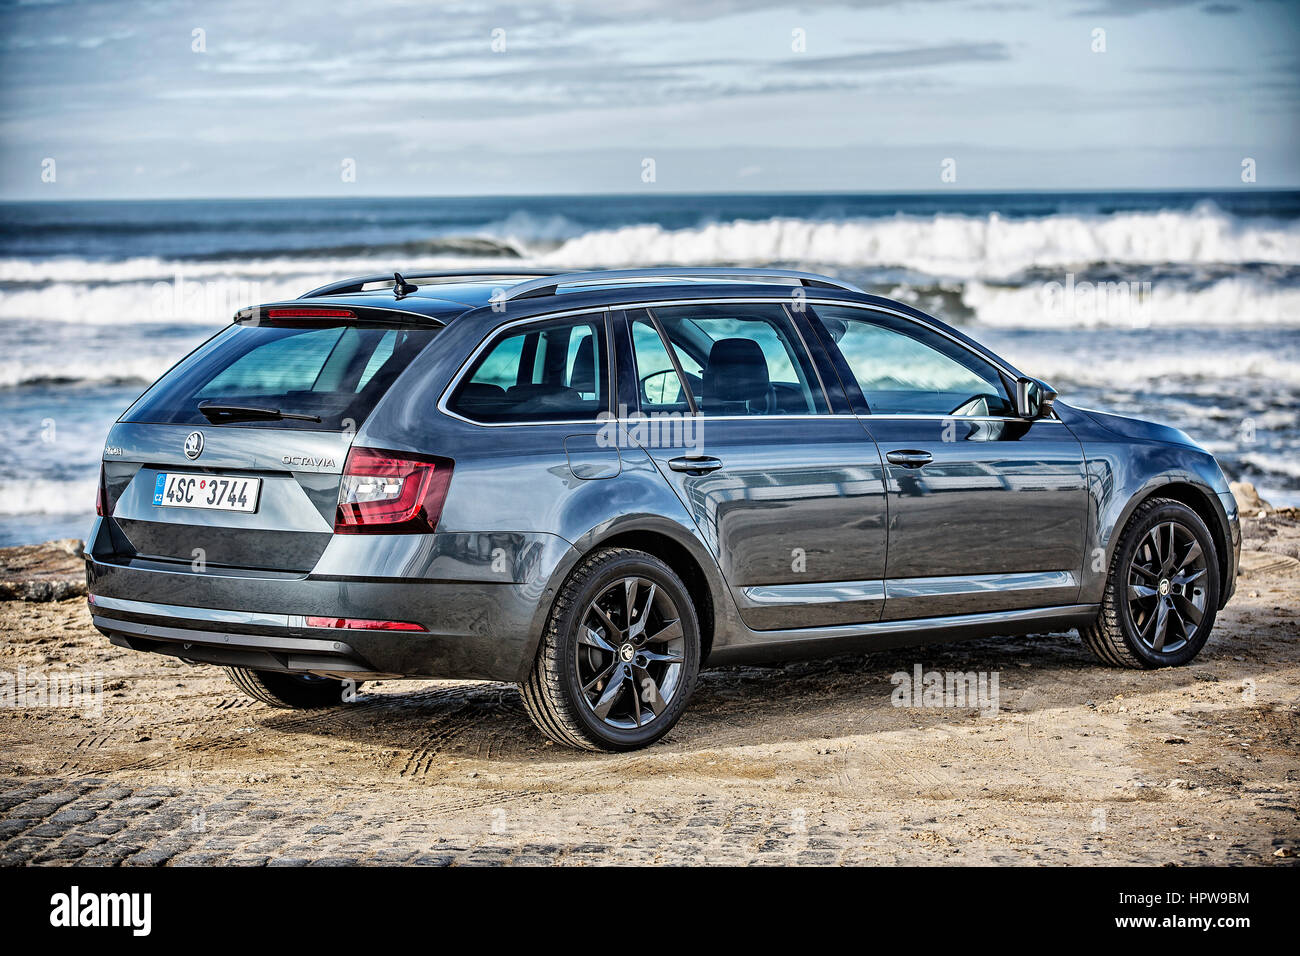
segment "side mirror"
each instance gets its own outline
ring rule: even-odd
[[[1016,383],[1016,403],[1017,413],[1020,418],[1031,421],[1043,418],[1050,414],[1058,393],[1042,381],[1027,377],[1022,377]]]

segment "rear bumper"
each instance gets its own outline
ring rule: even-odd
[[[93,624],[116,645],[134,650],[163,653],[191,661],[266,670],[360,679],[401,676],[381,672],[351,644],[324,636],[321,629],[306,629],[301,616],[279,615],[255,615],[114,599],[100,596],[90,598]],[[257,632],[231,632],[226,627],[258,628]],[[265,618],[283,618],[282,624],[267,624]],[[240,623],[260,619],[260,624]]]
[[[438,534],[422,536],[339,536],[311,575],[257,573],[145,561],[87,552],[88,589],[94,625],[117,645],[201,662],[337,676],[519,680],[530,665],[555,578],[572,562],[570,544],[556,535]],[[305,616],[392,620],[418,623],[425,631],[375,631],[305,627]]]

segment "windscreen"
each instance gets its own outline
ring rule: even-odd
[[[268,409],[309,419],[232,418],[222,424],[333,430],[357,429],[400,372],[430,342],[439,329],[343,325],[290,327],[232,325],[179,364],[148,390],[122,418],[127,422],[173,424],[212,424],[199,408],[200,403]]]

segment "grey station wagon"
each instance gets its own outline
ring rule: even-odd
[[[368,678],[485,679],[518,683],[527,711],[544,735],[577,748],[623,750],[655,742],[680,719],[703,663],[760,662],[999,634],[1076,629],[1102,662],[1139,669],[1182,664],[1196,656],[1233,589],[1240,544],[1237,509],[1217,462],[1177,429],[1074,407],[955,329],[910,307],[823,276],[778,270],[663,269],[561,274],[446,274],[345,279],[292,300],[250,308],[162,377],[115,424],[108,437],[87,561],[92,620],[115,645],[223,666],[242,691],[275,707],[330,707]]]

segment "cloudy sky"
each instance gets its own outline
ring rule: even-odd
[[[542,0],[526,3],[271,0],[13,3],[0,0],[0,198],[75,198],[686,191],[1240,187],[1243,158],[1253,158],[1259,185],[1300,186],[1300,4],[1278,0],[1037,0],[867,0],[794,4],[765,0]],[[646,159],[654,160],[654,183],[642,182]],[[956,183],[941,181],[944,168],[956,170]]]

